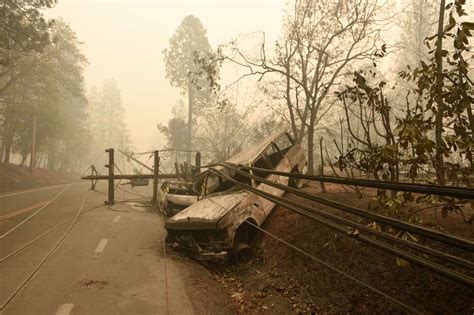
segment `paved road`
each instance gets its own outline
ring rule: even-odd
[[[98,193],[88,192],[83,210],[91,209],[81,215],[71,231],[58,248],[23,289],[11,301],[0,314],[168,314],[193,314],[193,308],[185,289],[180,270],[172,261],[165,258],[162,239],[165,235],[162,218],[158,215],[124,203],[118,204],[110,209],[102,204],[106,197]],[[66,223],[12,257],[0,262],[0,305],[4,303],[15,290],[38,265],[66,231],[72,222],[89,187],[88,183],[81,182],[71,186],[50,204],[46,204],[69,186],[63,185],[0,195],[0,260],[48,229],[69,218]],[[137,198],[136,195],[117,191],[116,196],[120,198]],[[136,191],[144,195],[151,195],[147,187]],[[45,205],[43,209],[23,224],[18,225]],[[106,191],[106,186],[98,186],[99,190]]]

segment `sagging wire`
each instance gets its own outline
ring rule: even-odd
[[[72,223],[65,232],[55,244],[47,254],[33,270],[24,280],[14,291],[4,302],[0,307],[1,312],[12,300],[29,282],[38,271],[46,262],[52,255],[61,244],[77,222],[84,206],[87,197],[90,190],[88,190],[84,195],[80,207],[79,207]]]
[[[154,155],[154,153],[151,153],[151,155],[150,153],[146,162],[143,164],[148,164],[150,160]],[[140,174],[142,174],[143,170],[145,167],[144,165],[140,165],[143,167],[137,172]]]
[[[75,217],[75,215],[69,217],[57,224],[42,233],[36,237],[32,240],[22,245],[15,250],[9,254],[0,259],[0,263],[7,260],[21,251],[41,238],[55,230],[69,221]],[[103,206],[101,203],[100,205],[94,206],[83,211],[80,213],[82,214],[95,209],[99,208]]]
[[[19,228],[24,224],[43,210],[48,206],[55,201],[75,184],[82,179],[79,177],[68,185],[56,195],[37,210],[30,215],[12,228],[0,236],[0,239],[2,239],[11,233]],[[82,172],[81,176],[85,174],[90,167],[89,165],[85,170],[86,171]]]
[[[238,169],[235,165],[224,163],[219,163],[219,165],[235,171],[244,176],[277,188],[293,193],[297,195],[339,210],[343,211],[381,223],[386,224],[415,233],[428,237],[432,239],[452,245],[461,248],[472,251],[474,248],[474,241],[460,237],[456,235],[432,229],[419,225],[408,222],[406,222],[383,215],[350,206],[334,201],[319,197],[297,189],[279,184],[258,176],[251,175]],[[288,176],[293,173],[278,172],[274,175],[284,176]],[[242,167],[244,169],[249,169],[248,167]]]
[[[323,265],[338,273],[371,290],[386,298],[405,309],[410,311],[414,313],[420,313],[412,307],[401,301],[360,280],[354,277],[332,265],[324,261],[286,241],[280,238],[258,226],[248,221],[244,221],[259,230],[259,231],[272,237],[284,244],[305,255],[313,259]],[[209,202],[210,201],[219,207],[228,211],[230,211],[230,209],[224,206],[212,198],[208,198]],[[199,195],[201,194],[193,188],[195,187],[191,187],[192,190]]]
[[[121,178],[118,183],[114,186],[114,191],[118,189],[119,189],[125,192],[141,198],[151,198],[148,196],[146,196],[138,192],[134,191],[130,191],[123,188],[119,186],[121,184],[122,180]],[[103,195],[108,196],[108,194],[103,192],[96,189],[96,187],[95,183],[93,183],[90,190]],[[102,176],[102,173],[96,170],[94,166],[91,166],[95,172],[97,174],[101,176]],[[114,165],[117,169],[122,176],[123,174],[121,170],[117,165],[115,162]],[[127,198],[125,198],[114,196],[116,200],[117,199],[123,200],[127,200]]]
[[[455,271],[428,260],[412,254],[406,251],[379,241],[370,237],[362,235],[357,229],[348,229],[332,222],[326,220],[316,213],[315,209],[296,203],[284,199],[265,192],[261,190],[242,183],[235,180],[228,175],[211,168],[211,172],[220,177],[225,178],[231,182],[242,187],[247,190],[265,198],[270,201],[278,204],[288,209],[296,212],[320,223],[345,235],[366,243],[370,245],[385,251],[421,266],[434,272],[471,287],[474,286],[474,279]]]
[[[122,179],[120,179],[118,183],[118,184],[115,185],[114,190],[114,192],[117,188],[134,195],[140,197],[144,197],[142,194],[141,196],[132,192],[127,191],[120,187],[119,186],[120,182],[121,184]],[[97,184],[93,183],[90,190],[91,190],[97,193],[101,194],[105,196],[108,196],[108,194],[103,192],[96,189],[96,185]],[[102,175],[99,171],[96,170],[94,166],[90,166],[95,170],[95,174]],[[126,200],[126,198],[119,197],[114,195],[115,199]],[[120,173],[122,174],[121,171],[115,163],[114,163]],[[96,181],[97,183],[97,180]]]
[[[147,199],[151,197],[147,196],[146,196],[142,194],[137,191],[133,190],[133,191],[128,190],[121,187],[119,187],[117,188],[127,193],[134,195],[143,199],[143,198]]]
[[[321,211],[316,209],[303,206],[290,200],[286,200],[287,203],[294,206],[300,207],[305,210],[340,223],[344,224],[356,229],[370,233],[397,243],[402,246],[406,246],[448,261],[454,263],[470,268],[474,268],[474,263],[455,256],[450,255],[434,249],[412,242],[408,242],[390,234],[384,233],[355,222],[333,214]],[[287,192],[293,193],[304,198],[309,199],[313,201],[320,202],[320,198],[313,195],[297,189],[273,182],[267,179],[252,175],[235,168],[232,168],[227,166],[227,168],[231,169],[241,175],[255,180],[264,184],[269,185]],[[329,206],[333,206],[332,202],[328,204],[322,203]],[[336,207],[336,209],[343,210]],[[362,211],[364,210],[360,209],[358,210]]]
[[[108,196],[108,194],[98,190],[94,190],[90,189],[92,191],[99,194],[106,196]],[[126,200],[126,198],[125,198],[114,196],[115,199]]]
[[[345,277],[374,292],[382,296],[406,310],[418,314],[422,314],[412,307],[403,302],[364,282],[352,276],[346,272],[334,266],[329,263],[322,260],[298,247],[265,230],[257,225],[254,224],[248,221],[244,221],[248,224],[256,228],[263,233],[271,237],[293,249],[306,256],[310,258]],[[208,198],[210,201],[223,209],[229,211],[231,210],[211,198]]]
[[[390,182],[365,179],[357,179],[329,176],[311,175],[292,172],[286,172],[256,167],[242,166],[242,169],[257,171],[266,174],[271,174],[288,177],[303,179],[311,181],[326,182],[356,186],[375,188],[390,190],[402,191],[434,195],[448,196],[463,199],[474,199],[474,189],[471,187],[445,186],[417,183],[395,182]],[[209,167],[216,166],[211,164]]]
[[[121,187],[119,187],[120,182],[121,184],[122,179],[120,179],[117,185],[116,184],[114,190],[116,190],[118,188],[125,192],[127,192],[131,194],[136,196],[140,196],[144,198],[151,198],[148,196],[146,196],[134,190],[132,191],[127,190]],[[123,175],[123,174],[119,167],[118,167],[114,162],[115,166],[121,175]]]

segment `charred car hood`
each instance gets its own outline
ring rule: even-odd
[[[167,195],[166,193],[166,199],[171,202],[175,204],[185,206],[189,206],[197,202],[198,200],[198,196],[194,195],[188,195],[172,194],[168,193]]]
[[[193,204],[172,217],[166,222],[165,227],[171,229],[176,228],[191,229],[207,227],[211,228],[215,227],[215,223],[219,221],[223,217],[242,200],[250,193],[246,192],[238,192],[235,193],[211,197],[203,199]]]

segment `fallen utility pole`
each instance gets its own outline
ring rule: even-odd
[[[108,175],[98,175],[96,170],[93,166],[92,170],[92,174],[87,176],[82,177],[83,180],[92,180],[92,189],[95,189],[95,185],[97,180],[108,180],[108,197],[106,203],[110,205],[114,205],[114,192],[115,188],[114,183],[115,180],[121,180],[125,179],[129,180],[140,179],[153,179],[153,197],[152,201],[156,203],[158,200],[158,185],[159,179],[175,179],[179,177],[177,174],[159,174],[159,167],[160,159],[158,150],[154,150],[154,167],[152,168],[146,166],[147,168],[152,170],[154,174],[115,174],[114,149],[110,148],[104,151],[108,152],[108,159],[109,161],[107,165],[105,165],[108,169]],[[127,154],[119,150],[123,154],[127,155]]]

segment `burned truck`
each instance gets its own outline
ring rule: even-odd
[[[168,234],[166,240],[170,246],[199,260],[222,262],[232,259],[238,264],[245,264],[251,259],[252,255],[251,245],[258,234],[258,229],[264,222],[274,208],[275,204],[268,200],[246,190],[240,185],[236,185],[209,169],[196,178],[193,186],[196,191],[196,201],[167,220],[165,224]],[[259,143],[250,147],[229,159],[226,162],[254,175],[282,184],[297,186],[296,182],[290,182],[287,176],[270,175],[243,169],[243,167],[252,167],[289,172],[301,172],[307,163],[301,146],[295,142],[287,131],[281,131],[270,136]],[[276,196],[282,196],[284,192],[274,187],[257,182],[222,166],[213,168],[225,174],[234,180],[272,194]]]

